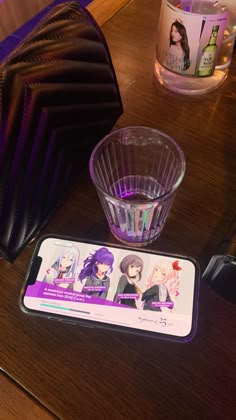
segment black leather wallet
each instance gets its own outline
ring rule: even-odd
[[[53,2],[39,21],[24,37],[3,59],[0,66],[0,91],[1,103],[0,126],[0,254],[8,260],[13,261],[22,249],[37,233],[46,222],[70,184],[74,167],[79,168],[87,162],[91,150],[100,139],[110,131],[123,109],[116,77],[107,45],[101,30],[87,10],[81,7],[78,1],[57,1]]]

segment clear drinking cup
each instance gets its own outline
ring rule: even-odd
[[[89,164],[90,174],[98,194],[112,233],[119,241],[127,245],[144,246],[156,240],[163,228],[178,188],[184,176],[185,170],[185,158],[181,149],[172,138],[156,129],[136,126],[120,129],[112,132],[100,141],[94,149],[91,155]]]

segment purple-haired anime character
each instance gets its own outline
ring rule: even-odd
[[[60,253],[56,260],[47,271],[43,279],[43,282],[54,284],[61,287],[68,287],[73,288],[74,277],[78,263],[79,257],[79,252],[77,248],[73,246],[71,247],[68,246],[63,248]]]
[[[110,284],[110,279],[107,275],[113,271],[114,256],[107,248],[103,247],[95,251],[92,255],[92,252],[84,261],[83,269],[79,272],[79,279],[81,282],[86,278],[86,282],[83,288],[82,292],[92,296],[101,298],[106,299]]]

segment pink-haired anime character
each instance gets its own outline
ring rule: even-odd
[[[179,271],[183,269],[179,265],[179,261],[174,261],[172,264],[170,261],[162,260],[155,265],[147,283],[147,290],[143,293],[142,297],[142,301],[144,301],[143,309],[155,310],[156,311],[161,311],[164,306],[163,305],[164,302],[168,302],[166,306],[173,309],[173,301],[178,294],[180,280],[179,279]]]

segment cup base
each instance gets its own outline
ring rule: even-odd
[[[191,95],[198,95],[207,93],[212,91],[219,87],[226,79],[228,75],[228,69],[220,67],[220,68],[215,70],[213,75],[209,77],[190,77],[184,76],[174,73],[163,67],[156,59],[154,71],[156,77],[160,84],[173,91],[180,94]]]
[[[122,238],[116,234],[115,234],[113,230],[111,230],[112,235],[120,242],[125,245],[129,247],[144,247],[152,243],[157,240],[160,235],[161,232],[158,232],[156,236],[151,238],[148,240],[141,241],[137,242],[135,240],[129,239],[131,240],[126,240]]]

